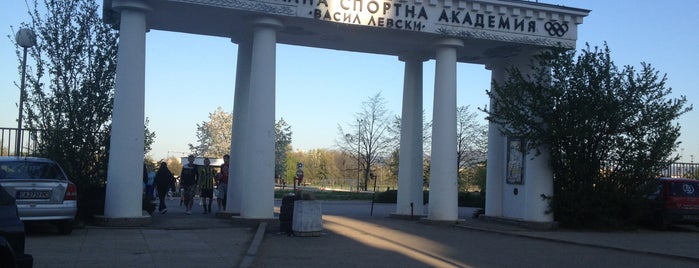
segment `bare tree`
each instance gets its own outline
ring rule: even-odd
[[[355,115],[355,121],[348,124],[350,128],[350,132],[346,132],[341,126],[338,126],[340,137],[336,143],[341,150],[357,159],[358,171],[363,173],[363,183],[360,183],[362,188],[366,191],[372,165],[376,163],[382,158],[388,155],[395,143],[390,133],[391,125],[391,116],[385,107],[386,103],[380,93],[378,93],[362,104],[361,111]]]
[[[399,155],[400,137],[402,129],[401,124],[401,117],[396,116],[393,121],[390,131],[396,146],[386,161],[386,163],[389,173],[387,176],[389,182],[397,182],[398,178]],[[424,110],[423,112],[422,119],[423,125],[422,129],[423,163],[429,163],[429,156],[431,141],[431,135],[432,121],[426,121]],[[429,165],[423,165],[423,170],[428,169]]]
[[[477,164],[485,161],[487,150],[487,129],[486,125],[482,123],[478,123],[476,112],[469,112],[469,105],[457,107],[457,154],[458,180],[460,185],[467,185],[466,181],[467,177],[473,177],[474,174],[469,174],[476,170],[470,168]]]

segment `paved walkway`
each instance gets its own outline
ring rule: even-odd
[[[74,230],[73,234],[66,236],[59,235],[46,225],[28,225],[26,252],[34,256],[34,267],[324,267],[527,267],[517,258],[518,254],[525,254],[527,263],[550,266],[586,267],[568,265],[570,249],[586,256],[599,256],[585,262],[586,266],[614,266],[616,259],[630,259],[631,263],[619,263],[624,267],[634,262],[641,267],[660,264],[666,267],[699,267],[699,228],[690,225],[666,231],[641,230],[622,232],[588,232],[563,230],[543,231],[530,230],[507,224],[469,218],[474,209],[460,208],[460,216],[465,222],[457,226],[429,225],[415,221],[387,218],[394,209],[395,204],[375,204],[372,211],[371,203],[364,201],[322,201],[324,229],[320,237],[291,237],[279,232],[278,220],[253,224],[227,219],[220,219],[208,214],[202,214],[202,208],[195,206],[193,215],[186,215],[178,200],[170,200],[168,213],[154,215],[150,226],[138,228],[107,228],[90,226]],[[550,253],[564,258],[549,257],[537,259],[531,257]]]

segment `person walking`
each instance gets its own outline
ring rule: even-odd
[[[183,199],[185,207],[185,214],[190,215],[193,204],[193,200],[197,190],[198,177],[199,175],[197,166],[193,164],[195,159],[194,155],[189,155],[187,164],[183,165],[181,173],[181,178],[180,183],[183,189]]]
[[[217,196],[218,211],[225,211],[226,207],[227,197],[227,189],[229,174],[229,166],[230,156],[227,154],[222,157],[224,162],[221,166],[221,170],[218,177]]]
[[[156,189],[158,194],[159,202],[159,207],[158,209],[161,214],[165,214],[167,212],[167,208],[165,203],[165,199],[167,195],[169,190],[174,184],[174,176],[167,167],[167,163],[161,162],[160,166],[156,173],[154,181]]]
[[[211,214],[211,207],[213,199],[213,191],[215,172],[213,168],[210,164],[210,158],[204,158],[204,166],[199,169],[199,182],[200,196],[202,199],[202,203],[204,210],[204,214]]]

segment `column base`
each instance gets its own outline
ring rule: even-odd
[[[235,216],[240,216],[240,213],[229,212],[225,211],[219,211],[215,213],[215,216],[216,218],[227,219],[231,218]]]
[[[94,224],[98,226],[109,227],[139,227],[149,225],[151,222],[151,216],[147,212],[143,212],[143,215],[140,217],[133,217],[113,218],[109,218],[102,215],[94,215]]]
[[[425,214],[412,214],[414,215],[407,214],[403,214],[391,213],[390,215],[389,213],[389,218],[392,218],[406,220],[419,220],[423,218],[425,218],[428,216]]]
[[[488,221],[507,224],[527,228],[525,229],[542,230],[553,230],[558,228],[558,222],[553,221],[551,222],[543,222],[525,221],[525,220],[509,218],[481,215],[477,218]]]
[[[422,218],[418,220],[420,221],[418,222],[429,225],[453,226],[462,225],[466,222],[464,219],[448,220],[432,220],[428,218]]]

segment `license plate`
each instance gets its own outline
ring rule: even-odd
[[[51,195],[51,191],[17,191],[16,194],[16,199],[49,199]]]

